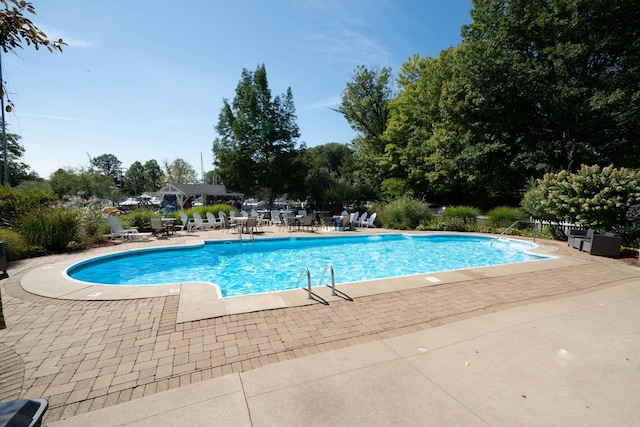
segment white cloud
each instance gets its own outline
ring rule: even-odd
[[[90,122],[90,120],[72,117],[60,116],[51,115],[33,114],[24,113],[19,115],[23,116],[28,117],[42,118],[55,120],[70,121]]]
[[[311,104],[302,107],[302,110],[311,110],[329,108],[337,108],[340,106],[342,99],[340,95],[337,95],[329,99],[319,100]]]
[[[300,1],[295,4],[302,8],[310,9],[308,15],[316,17],[309,23],[305,23],[305,31],[301,35],[307,49],[311,50],[331,61],[346,64],[350,67],[361,64],[385,66],[389,63],[390,54],[376,37],[368,36],[367,31],[373,30],[373,24],[366,18],[366,5],[356,3],[334,2],[308,2]]]

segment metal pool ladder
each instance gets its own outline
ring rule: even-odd
[[[323,280],[325,275],[328,270],[331,272],[331,283],[330,287],[332,288],[332,295],[337,296],[335,285],[335,277],[333,268],[331,264],[328,264],[325,268],[319,282],[319,286],[322,285]],[[311,288],[311,277],[309,269],[307,267],[303,267],[299,276],[297,286],[299,287],[300,281],[305,273],[307,277],[307,290],[309,299],[313,299]]]
[[[331,282],[332,294],[333,296],[337,296],[337,295],[335,287],[335,277],[334,270],[331,264],[328,264],[325,268],[322,275],[320,280],[319,285],[322,285],[323,280],[327,270],[329,270],[331,274]]]
[[[302,278],[304,273],[306,272],[307,278],[308,299],[313,299],[311,289],[311,277],[309,269],[307,267],[303,267],[300,274],[298,281],[298,285],[299,287],[299,283]]]
[[[243,240],[242,233],[242,225],[238,227],[238,231],[239,239],[242,245]],[[250,233],[251,243],[254,243],[253,227],[252,226],[249,230]]]

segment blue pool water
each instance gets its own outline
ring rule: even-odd
[[[525,253],[535,245],[516,240],[500,239],[491,244],[492,238],[481,236],[457,235],[413,235],[393,234],[389,235],[313,237],[258,239],[253,243],[234,241],[208,241],[200,245],[181,247],[145,249],[95,258],[69,267],[65,273],[76,280],[108,285],[146,285],[191,282],[210,282],[219,286],[224,297],[292,289],[296,288],[303,267],[309,268],[313,286],[317,286],[327,265],[331,264],[334,270],[336,284],[416,274],[529,261],[547,257]],[[306,274],[300,282],[300,287],[307,287]],[[322,284],[330,284],[330,277],[326,277]]]

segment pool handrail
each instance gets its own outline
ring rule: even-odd
[[[501,237],[518,223],[534,223],[533,240],[535,243],[536,233],[536,227],[537,223],[535,221],[527,220],[517,220],[513,223],[503,231],[496,237],[491,241],[489,246],[492,246],[493,243]]]
[[[327,264],[320,279],[319,286],[322,285],[324,277],[328,269],[331,273],[331,281],[332,295],[335,296],[337,295],[335,287],[335,277],[334,270],[331,264]]]
[[[300,280],[305,272],[306,270],[307,278],[307,283],[308,297],[309,299],[313,299],[312,295],[311,286],[311,277],[309,269],[307,267],[303,267],[299,276],[297,287],[299,287],[299,284]]]

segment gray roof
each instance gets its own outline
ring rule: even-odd
[[[195,196],[199,195],[214,196],[238,197],[242,197],[245,195],[240,188],[221,185],[199,184],[186,184],[170,183],[158,191],[161,193],[170,194],[183,194],[187,196]]]

